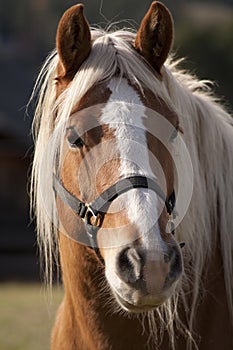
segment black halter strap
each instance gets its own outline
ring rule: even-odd
[[[72,209],[75,213],[77,215],[84,220],[86,227],[91,247],[94,249],[101,262],[104,262],[100,254],[97,242],[97,233],[99,228],[100,228],[103,217],[111,203],[120,195],[134,188],[146,188],[152,190],[164,201],[168,214],[171,215],[175,206],[175,192],[174,189],[168,199],[159,185],[153,180],[144,176],[132,176],[121,179],[106,190],[93,202],[89,204],[83,202],[68,191],[64,186],[59,178],[54,174],[53,181],[53,187],[55,192],[66,205]]]

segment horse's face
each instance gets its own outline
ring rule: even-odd
[[[60,175],[65,188],[75,196],[85,203],[91,203],[103,192],[121,179],[130,176],[142,175],[152,179],[158,183],[168,198],[174,188],[174,175],[173,163],[170,151],[179,123],[177,115],[161,100],[148,91],[143,94],[125,78],[120,79],[117,75],[108,82],[98,84],[89,90],[73,109],[67,125],[66,138],[64,144],[62,166]],[[116,198],[102,215],[102,221],[97,234],[97,244],[105,264],[105,275],[112,292],[121,306],[128,311],[138,312],[149,310],[163,303],[172,293],[182,271],[182,260],[179,246],[176,242],[172,233],[167,228],[169,217],[164,203],[155,191],[141,188],[132,188]],[[65,226],[67,233],[76,231],[80,234],[85,235],[85,225],[80,218],[67,220],[68,212],[63,217],[63,227]],[[63,89],[66,78],[58,78],[58,92]]]

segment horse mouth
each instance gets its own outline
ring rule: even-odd
[[[114,292],[114,294],[115,298],[120,305],[125,311],[133,313],[141,313],[154,310],[155,309],[160,306],[163,302],[162,300],[160,303],[146,304],[140,303],[136,304],[132,302],[127,301],[116,292]]]

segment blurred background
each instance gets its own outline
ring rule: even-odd
[[[50,51],[54,48],[56,29],[60,17],[65,10],[77,2],[69,0],[10,0],[6,1],[0,0],[0,283],[0,306],[1,310],[0,319],[0,349],[44,349],[49,348],[49,335],[50,329],[47,325],[48,314],[46,310],[46,306],[42,306],[44,312],[41,316],[41,306],[45,303],[35,283],[41,281],[34,226],[29,217],[29,201],[27,187],[29,172],[33,151],[30,129],[33,111],[29,109],[29,115],[25,115],[25,108],[41,65]],[[207,78],[216,82],[214,90],[229,110],[233,104],[232,86],[233,78],[233,0],[175,0],[164,0],[165,5],[169,7],[174,17],[176,34],[174,48],[177,57],[186,57],[183,68],[188,69],[202,79]],[[115,22],[125,19],[123,26],[132,26],[136,29],[150,4],[150,0],[133,0],[103,1],[84,0],[85,12],[90,24],[96,24],[104,27],[110,22]],[[31,323],[30,319],[34,320],[34,327],[29,328],[28,332],[32,332],[32,344],[28,338],[29,333],[16,340],[11,337],[11,342],[6,343],[6,330],[24,324],[20,318],[11,317],[10,311],[16,313],[24,312],[25,325]],[[40,337],[45,337],[45,343],[38,341],[38,329],[35,322],[39,322],[41,329]],[[63,291],[57,290],[55,294],[55,302],[60,300]],[[20,299],[20,294],[25,302],[20,302],[20,307],[15,301]],[[54,317],[51,311],[50,318]],[[13,318],[15,323],[11,325]]]

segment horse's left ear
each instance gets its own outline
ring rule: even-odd
[[[154,1],[151,5],[149,10],[145,16],[142,21],[139,29],[136,36],[135,43],[135,48],[152,66],[160,75],[161,69],[164,63],[167,58],[173,43],[173,20],[171,15],[168,9],[161,3]]]
[[[91,50],[91,38],[89,26],[87,21],[83,13],[83,4],[79,4],[72,7],[65,12],[60,21],[58,27],[56,40],[56,44],[58,53],[60,60],[60,67],[59,78],[65,79],[67,81],[71,81],[78,70],[80,66],[88,56]]]

